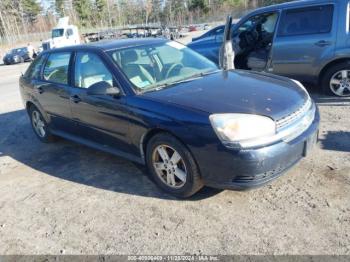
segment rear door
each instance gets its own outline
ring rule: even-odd
[[[273,73],[290,77],[303,81],[313,81],[317,74],[317,68],[321,60],[333,56],[335,46],[336,32],[336,6],[331,4],[322,5],[284,10],[281,17],[276,37],[273,44],[272,56],[272,60],[270,65],[268,71]]]
[[[52,128],[59,130],[68,132],[72,129],[71,120],[72,117],[70,107],[70,86],[69,70],[71,58],[71,52],[56,52],[48,55],[42,73],[42,77],[33,83],[37,100],[45,112],[50,116]]]

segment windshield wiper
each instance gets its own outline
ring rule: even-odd
[[[191,76],[191,77],[184,79],[168,83],[165,83],[154,87],[146,90],[142,93],[157,91],[167,88],[167,87],[181,83],[189,82],[194,80],[197,79],[201,78],[201,76]]]
[[[213,70],[215,71],[203,72],[190,76],[187,78],[172,82],[168,83],[165,83],[146,90],[142,93],[157,91],[161,90],[170,86],[182,83],[188,82],[204,77],[204,76],[212,74],[217,72],[221,70]]]

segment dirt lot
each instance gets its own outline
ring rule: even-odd
[[[311,91],[320,108],[322,118],[320,143],[310,156],[285,175],[270,185],[249,192],[240,192],[205,189],[192,199],[181,201],[165,195],[149,180],[145,171],[131,162],[63,140],[49,145],[40,143],[35,137],[19,97],[17,81],[21,71],[25,69],[27,64],[11,66],[0,66],[0,254],[192,254],[350,254],[350,99],[325,97],[316,93],[317,88]]]

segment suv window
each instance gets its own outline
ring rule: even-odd
[[[84,88],[88,88],[92,85],[98,82],[105,81],[109,83],[113,87],[113,77],[111,72],[107,68],[101,59],[97,54],[91,53],[82,52],[78,52],[76,56],[75,71],[75,87]]]
[[[312,34],[319,34],[328,33],[332,30],[333,10],[333,5],[323,5],[325,6],[320,6],[305,8],[293,9],[285,11],[282,16],[281,25],[279,31],[279,36],[290,36]]]
[[[68,84],[68,71],[70,59],[70,53],[66,53],[61,52],[63,53],[54,53],[50,54],[45,65],[44,69],[43,78],[48,81],[61,84]]]
[[[25,74],[24,76],[27,78],[32,79],[36,79],[40,78],[40,75],[41,67],[45,58],[45,55],[41,55],[43,56],[40,56],[32,62]]]
[[[264,13],[252,17],[250,18],[241,25],[238,29],[238,31],[233,33],[233,36],[239,35],[242,32],[246,31],[250,31],[255,27],[257,27],[257,25],[261,25],[261,29],[266,32],[269,33],[274,33],[278,17],[278,13]]]

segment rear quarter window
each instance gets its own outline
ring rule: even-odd
[[[313,34],[320,34],[329,33],[332,29],[333,13],[334,5],[324,5],[318,6],[304,8],[292,9],[284,11],[282,16],[281,23],[278,34],[280,36],[291,36]]]

